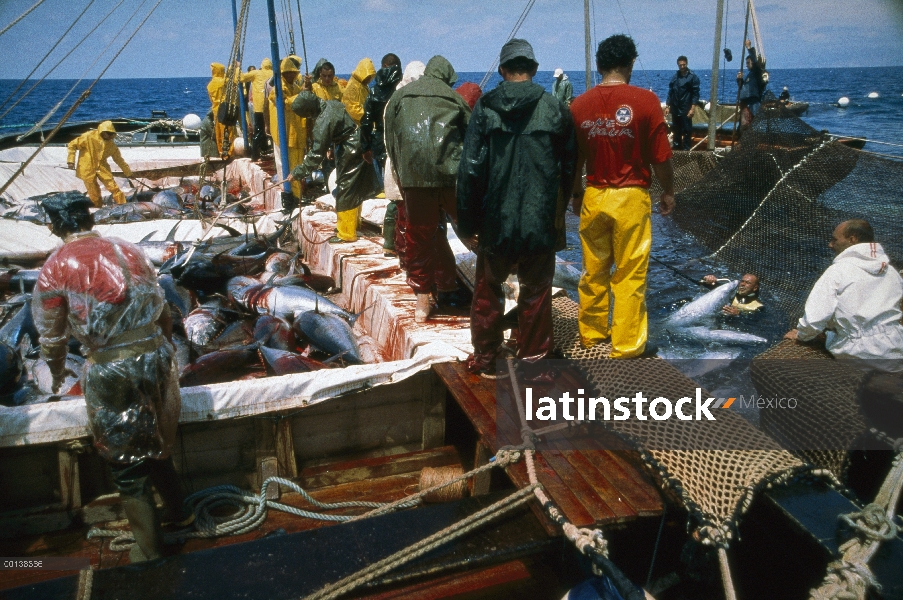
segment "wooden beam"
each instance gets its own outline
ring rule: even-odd
[[[474,476],[471,480],[471,496],[478,496],[488,494],[490,489],[491,475],[491,471],[486,471]],[[477,441],[475,454],[474,469],[485,465],[493,455],[488,447],[481,441]]]
[[[437,375],[430,370],[423,379],[424,384],[423,403],[423,417],[421,449],[426,450],[443,446],[445,442],[445,406],[447,391]]]
[[[65,446],[61,446],[58,452],[60,491],[60,500],[65,509],[72,510],[78,509],[82,506],[78,459],[78,454],[74,452]]]
[[[294,449],[292,429],[292,421],[289,419],[282,419],[277,422],[275,429],[275,449],[278,467],[279,476],[287,478],[297,478],[298,472]]]

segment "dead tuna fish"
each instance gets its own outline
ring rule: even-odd
[[[13,393],[20,385],[23,382],[24,368],[19,352],[13,348],[4,343],[0,343],[0,395],[5,395]]]
[[[188,340],[191,345],[203,351],[207,349],[213,342],[237,316],[233,311],[223,308],[221,300],[218,299],[200,306],[192,311],[183,321],[183,326]]]
[[[254,341],[255,319],[246,319],[244,320],[236,321],[226,326],[224,330],[206,345],[206,350],[211,351],[225,349],[231,347],[248,345]]]
[[[263,373],[262,367],[256,345],[246,347],[216,351],[201,357],[194,363],[189,365],[182,371],[179,381],[180,387],[188,387],[233,381],[252,374]]]
[[[257,320],[253,334],[254,339],[262,346],[274,349],[289,351],[295,350],[297,346],[297,341],[291,325],[285,320],[281,318],[268,315],[263,315]]]
[[[205,202],[212,202],[216,200],[220,195],[220,191],[219,189],[209,185],[203,185],[199,191],[198,196],[199,199]]]
[[[176,192],[172,190],[164,190],[154,195],[152,202],[165,209],[180,211],[183,209],[182,200]]]
[[[94,224],[119,223],[138,222],[162,218],[166,213],[163,207],[152,202],[133,202],[99,209],[94,214]]]
[[[170,231],[164,241],[154,241],[149,239],[158,232],[153,232],[149,234],[138,243],[138,245],[155,266],[162,266],[170,259],[188,250],[191,244],[185,242],[179,242],[175,241],[175,235],[180,223],[177,223]]]
[[[59,395],[81,395],[80,378],[84,368],[85,358],[70,354],[66,358],[66,362],[65,366],[68,371],[59,389],[56,393]],[[45,360],[42,358],[34,362],[32,369],[32,379],[40,392],[43,394],[50,394],[54,393],[52,389],[52,375],[48,366]]]
[[[190,314],[193,304],[191,293],[185,288],[176,284],[171,275],[160,275],[158,278],[158,283],[163,290],[166,301],[170,304],[173,322],[177,324],[182,324],[185,318]]]
[[[278,283],[271,285],[261,284],[253,286],[243,287],[231,294],[232,298],[239,304],[251,311],[260,314],[268,314],[288,319],[296,313],[318,310],[320,313],[336,315],[352,323],[356,320],[355,316],[309,288],[291,285],[282,285]]]
[[[327,365],[320,362],[289,351],[280,350],[262,346],[258,349],[268,373],[277,376],[298,373],[308,372],[327,368]]]
[[[364,362],[361,356],[359,345],[350,325],[346,320],[336,315],[311,310],[309,311],[296,313],[293,327],[297,333],[303,334],[315,346],[320,350],[333,355],[340,355],[345,362],[356,364],[360,364]]]
[[[8,210],[3,213],[4,218],[29,222],[41,225],[45,225],[49,224],[49,220],[43,211],[37,203],[26,202],[26,203]]]
[[[23,293],[27,293],[31,291],[36,283],[41,270],[27,270],[11,269],[1,274],[0,275],[0,289],[7,291]]]
[[[173,333],[172,339],[172,343],[175,349],[175,357],[178,369],[180,373],[192,362],[192,355],[190,345],[185,337]]]
[[[26,336],[30,339],[30,345],[35,346],[38,342],[38,333],[33,322],[30,299],[28,299],[16,313],[0,330],[0,341],[12,348],[18,348],[20,344]]]

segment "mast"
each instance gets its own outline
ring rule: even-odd
[[[718,88],[719,62],[721,51],[721,38],[724,4],[724,0],[717,0],[715,36],[712,67],[710,105],[708,135],[708,150],[714,150],[716,141],[716,132],[718,125]]]
[[[250,143],[248,138],[246,112],[246,107],[244,95],[244,86],[239,79],[237,83],[238,87],[241,129],[246,151],[250,148]],[[236,0],[232,0],[232,6],[233,26],[237,31],[238,23]],[[236,75],[240,76],[241,74],[239,65],[239,71]]]
[[[592,68],[591,61],[592,52],[591,47],[590,13],[589,0],[584,0],[585,41],[586,66],[585,75],[585,87],[588,92],[591,87]]]
[[[289,158],[284,110],[284,92],[281,79],[281,64],[279,60],[279,50],[278,46],[274,0],[267,0],[271,46],[271,51],[273,66],[276,103],[280,150],[282,158],[282,173],[279,174],[284,181],[288,176]],[[283,182],[283,190],[288,193],[292,192],[290,182]]]

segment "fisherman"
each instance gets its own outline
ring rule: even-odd
[[[866,220],[852,219],[840,223],[833,232],[829,246],[835,255],[833,262],[815,284],[806,301],[804,314],[799,320],[797,327],[785,334],[784,338],[804,342],[813,340],[824,334],[826,349],[836,358],[879,359],[898,361],[903,358],[903,325],[901,321],[901,301],[903,297],[903,278],[890,264],[890,260],[880,243],[875,242],[874,230]]]
[[[300,72],[299,63],[287,56],[280,62],[284,110],[285,126],[287,138],[288,154],[286,165],[289,172],[303,161],[307,144],[308,135],[306,119],[298,117],[291,109],[292,103],[299,92],[295,84]],[[274,147],[280,147],[279,129],[276,125],[277,119],[276,91],[274,86],[269,92],[267,97],[270,128]],[[294,180],[291,186],[294,197],[300,200],[301,196],[301,183]],[[281,167],[277,174],[281,177]]]
[[[217,155],[220,155],[224,138],[225,126],[219,122],[218,118],[220,105],[225,100],[225,65],[218,63],[211,63],[211,72],[212,76],[207,88],[209,98],[211,102],[211,109],[214,115],[217,151]]]
[[[358,129],[340,101],[323,101],[309,91],[301,91],[292,103],[292,111],[302,119],[314,120],[313,131],[313,143],[302,163],[293,169],[289,180],[300,182],[302,194],[304,190],[304,179],[320,166],[330,148],[334,148],[337,174],[335,195],[336,199],[337,225],[336,235],[327,241],[334,244],[356,241],[361,205],[365,199],[372,197],[380,188],[373,165],[363,160]]]
[[[737,316],[741,314],[751,314],[760,312],[764,307],[764,305],[759,298],[759,277],[751,273],[746,273],[741,278],[738,284],[736,293],[729,304],[722,306],[722,314],[729,316]],[[708,274],[702,278],[702,283],[711,288],[717,287],[729,280],[719,279],[713,274]]]
[[[782,91],[778,99],[780,102],[786,105],[790,102],[790,96],[788,87],[784,86]]]
[[[402,270],[407,271],[406,255],[405,251],[406,247],[405,238],[407,230],[407,220],[404,202],[391,158],[387,153],[384,175],[384,189],[386,197],[389,202],[386,209],[383,226],[384,248],[384,254],[388,257],[397,256],[399,260],[399,266]],[[425,65],[420,61],[412,61],[405,68],[402,79],[396,86],[396,91],[423,76]]]
[[[690,150],[692,143],[692,118],[695,112],[696,104],[699,100],[700,80],[688,67],[688,58],[682,55],[677,58],[678,70],[670,80],[665,112],[666,116],[670,113],[672,117],[673,149],[684,150]]]
[[[663,191],[660,197],[660,214],[669,215],[675,206],[673,170],[666,126],[658,98],[651,92],[629,85],[634,62],[638,56],[634,42],[629,36],[617,34],[599,43],[596,58],[597,67],[603,78],[601,83],[576,99],[571,107],[576,127],[580,156],[576,173],[579,178],[586,164],[587,186],[585,194],[576,180],[572,203],[574,213],[580,215],[580,232],[585,270],[578,289],[580,300],[579,327],[582,343],[587,349],[611,338],[611,358],[629,358],[643,355],[648,337],[648,323],[645,296],[651,237],[650,164]],[[613,299],[613,316],[608,310]]]
[[[462,147],[471,111],[465,101],[452,88],[458,77],[448,60],[438,55],[430,59],[422,77],[397,91],[389,102],[386,111],[386,144],[404,198],[407,221],[406,245],[407,281],[416,295],[415,322],[422,323],[428,318],[432,308],[431,291],[436,290],[440,306],[464,305],[467,301],[457,284],[455,259],[446,235],[438,233],[447,215],[455,222],[456,218],[455,188]]]
[[[215,115],[210,111],[202,122],[199,132],[201,156],[205,158],[219,158],[219,150],[216,145]]]
[[[129,555],[132,562],[155,559],[163,556],[163,535],[150,484],[156,488],[165,503],[164,522],[182,519],[182,493],[171,455],[180,412],[180,397],[170,312],[152,264],[137,246],[116,238],[102,238],[92,230],[93,222],[87,199],[70,197],[63,199],[52,198],[40,203],[50,221],[50,229],[66,243],[52,254],[42,268],[34,289],[33,319],[40,336],[41,352],[51,372],[54,393],[70,373],[65,369],[70,334],[89,352],[82,384],[94,446],[108,464],[136,542]]]
[[[552,95],[569,107],[574,98],[573,91],[573,87],[568,77],[561,68],[556,68],[553,74],[554,80],[552,87]]]
[[[502,82],[478,101],[469,125],[459,166],[457,191],[458,231],[463,238],[478,235],[476,279],[471,312],[471,335],[474,351],[465,364],[471,372],[492,376],[504,341],[502,323],[504,312],[502,284],[516,268],[519,286],[517,358],[531,363],[548,357],[553,348],[551,289],[555,268],[555,252],[565,247],[564,213],[574,180],[577,152],[573,119],[564,104],[531,80],[539,68],[532,47],[526,40],[514,38],[502,47],[499,59]]]
[[[342,100],[342,92],[335,78],[335,67],[324,58],[320,58],[312,73],[314,82],[312,88],[316,96],[324,100]]]
[[[350,117],[356,125],[360,125],[361,120],[364,114],[364,105],[369,93],[369,84],[374,79],[376,71],[371,58],[363,58],[358,64],[352,74],[351,78],[342,93],[342,100]]]
[[[94,130],[84,133],[68,144],[67,168],[76,170],[77,177],[82,180],[86,188],[88,196],[96,207],[101,208],[103,204],[98,178],[111,193],[116,204],[125,204],[127,199],[114,180],[107,161],[112,157],[114,161],[122,170],[125,177],[132,178],[132,172],[129,166],[124,160],[114,141],[116,132],[112,121],[104,121]],[[78,154],[77,169],[75,160],[77,150]]]
[[[384,134],[384,114],[386,106],[402,77],[401,63],[397,55],[389,53],[383,57],[381,69],[375,74],[373,90],[368,96],[364,104],[364,114],[361,120],[361,142],[365,160],[371,162],[375,159],[378,164],[380,173],[384,170],[386,157]]]
[[[747,74],[744,78],[742,71],[737,73],[737,82],[740,89],[739,91],[741,115],[741,127],[744,128],[748,126],[754,117],[764,91],[762,80],[764,68],[750,40],[746,40],[745,44],[748,51],[746,62]]]
[[[253,105],[253,136],[251,140],[251,159],[255,162],[259,160],[262,152],[266,149],[267,143],[266,137],[267,133],[264,119],[265,99],[264,87],[269,80],[273,78],[272,61],[268,58],[264,58],[261,62],[261,68],[241,75],[241,83],[251,83],[251,101]]]

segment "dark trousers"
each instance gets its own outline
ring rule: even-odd
[[[408,273],[407,282],[416,294],[429,293],[434,289],[441,292],[457,290],[455,259],[445,234],[445,228],[440,228],[440,223],[444,222],[445,214],[456,220],[456,203],[455,188],[405,188],[402,192],[404,198],[407,221],[404,255]]]
[[[251,141],[251,156],[252,160],[258,160],[261,154],[266,147],[266,137],[264,117],[263,112],[253,112],[253,124],[254,132]]]
[[[689,150],[692,145],[692,118],[685,115],[679,115],[673,112],[672,114],[673,148],[678,149]]]
[[[480,249],[477,257],[475,289],[471,309],[471,331],[475,362],[484,367],[492,363],[503,341],[504,294],[501,286],[516,267],[519,286],[517,311],[518,321],[518,337],[517,358],[531,361],[546,358],[553,348],[551,290],[555,269],[555,253],[551,252],[514,258],[495,255]]]

